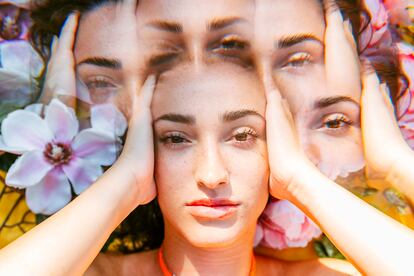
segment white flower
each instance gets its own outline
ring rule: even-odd
[[[45,110],[44,118],[29,109],[15,111],[9,114],[4,120],[1,127],[2,133],[0,137],[0,150],[17,154],[22,154],[10,168],[6,177],[6,185],[18,188],[26,188],[26,201],[30,209],[35,213],[52,214],[66,205],[72,199],[71,184],[76,194],[80,194],[102,175],[103,171],[102,166],[109,166],[115,161],[119,147],[119,136],[126,131],[126,121],[122,114],[111,105],[93,107],[91,111],[92,116],[91,121],[92,127],[79,131],[79,123],[73,110],[55,98]]]

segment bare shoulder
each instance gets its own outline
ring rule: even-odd
[[[318,259],[306,261],[292,262],[288,262],[274,259],[269,257],[261,256],[257,256],[257,275],[319,275],[317,276],[325,275],[329,276],[344,275],[361,275],[349,262],[341,260],[335,259]]]
[[[155,276],[159,274],[157,263],[156,254],[156,250],[126,255],[120,255],[112,254],[100,253],[89,268],[84,275],[88,276],[92,276],[117,275],[151,275]]]

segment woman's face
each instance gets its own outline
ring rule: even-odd
[[[251,65],[250,43],[253,33],[254,0],[211,0],[207,1],[193,0],[179,0],[175,1],[163,0],[141,0],[138,7],[138,22],[141,36],[145,42],[145,47],[151,49],[146,59],[148,68],[158,73],[170,70],[180,64],[192,64],[196,66],[224,61],[238,64],[247,67]]]
[[[256,0],[254,52],[256,52],[256,60],[264,85],[269,89],[274,86],[278,88],[283,96],[287,99],[294,117],[302,146],[311,160],[319,167],[322,172],[334,179],[338,176],[346,177],[348,173],[362,169],[364,162],[361,142],[360,119],[360,108],[359,103],[360,91],[349,91],[345,93],[340,93],[328,89],[325,77],[324,52],[324,33],[325,27],[324,16],[321,1],[315,0]]]
[[[78,97],[82,99],[89,97],[90,102],[94,104],[98,104],[111,102],[119,107],[128,118],[129,116],[132,93],[136,93],[144,81],[146,76],[144,55],[146,50],[138,34],[136,8],[134,7],[129,8],[124,4],[119,4],[107,3],[83,14],[80,20],[74,50],[78,81]]]
[[[152,109],[154,121],[154,136],[156,147],[155,176],[158,193],[158,199],[164,218],[167,235],[179,235],[195,246],[210,246],[228,244],[237,240],[241,235],[253,233],[258,218],[267,203],[268,193],[268,170],[265,139],[265,100],[262,86],[254,73],[234,64],[219,63],[202,66],[196,71],[193,66],[185,65],[179,66],[163,75],[159,81],[153,98]]]

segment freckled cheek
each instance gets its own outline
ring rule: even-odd
[[[251,210],[257,210],[261,211],[264,207],[267,201],[268,195],[268,188],[269,170],[267,156],[264,152],[260,151],[252,152],[242,152],[234,153],[233,154],[227,153],[227,160],[228,168],[231,177],[230,180],[235,195],[251,208],[255,208]]]
[[[168,197],[173,197],[185,194],[184,191],[188,191],[191,187],[190,187],[194,181],[192,174],[191,160],[189,158],[188,154],[183,153],[179,151],[173,151],[167,150],[157,149],[155,157],[155,181],[157,186],[158,196],[168,195]]]

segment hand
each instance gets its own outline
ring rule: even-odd
[[[75,107],[76,99],[76,89],[75,62],[73,52],[73,48],[80,14],[74,13],[67,18],[62,28],[59,39],[56,35],[53,39],[51,47],[51,56],[47,66],[45,82],[40,100],[41,103],[48,104],[53,98],[58,97],[67,105],[73,108]]]
[[[113,171],[120,175],[122,180],[126,175],[126,181],[131,182],[132,185],[138,189],[139,198],[137,198],[137,204],[146,204],[155,198],[156,194],[156,186],[153,178],[154,170],[154,153],[152,121],[152,116],[150,108],[155,84],[155,76],[150,76],[145,82],[141,89],[140,93],[134,93],[132,113],[129,123],[129,127],[125,144],[122,152],[118,160],[108,172]]]

